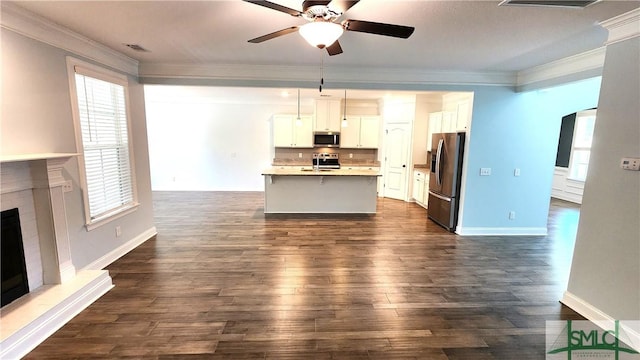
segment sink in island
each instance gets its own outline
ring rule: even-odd
[[[265,213],[331,213],[372,214],[376,212],[377,189],[377,179],[380,175],[379,171],[369,168],[315,169],[308,167],[272,167],[263,172],[265,183]]]

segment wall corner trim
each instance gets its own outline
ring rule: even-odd
[[[108,253],[89,264],[82,269],[85,270],[98,270],[103,269],[126,254],[151,238],[156,235],[157,235],[157,231],[155,227],[151,227],[137,236]]]
[[[610,19],[601,22],[598,24],[605,28],[609,31],[609,36],[607,41],[607,45],[640,36],[640,8],[638,8]]]
[[[3,1],[0,5],[0,11],[2,15],[0,19],[0,27],[9,30],[30,38],[69,52],[104,65],[133,76],[138,76],[138,61],[124,54],[37,15],[19,6]]]
[[[590,321],[603,321],[613,322],[616,320],[628,320],[626,319],[615,319],[586,301],[567,290],[564,293],[560,302],[578,313]],[[629,337],[632,343],[626,344],[636,349],[634,350],[640,351],[640,333],[637,331],[626,326],[621,322],[621,325],[624,331]],[[638,319],[627,319],[635,321]]]

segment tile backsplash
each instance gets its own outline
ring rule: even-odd
[[[276,148],[272,165],[312,165],[312,155],[315,153],[338,153],[341,166],[379,166],[378,153],[378,149],[351,149],[329,148]]]

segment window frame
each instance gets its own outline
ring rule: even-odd
[[[574,176],[575,160],[574,156],[577,151],[588,151],[589,155],[589,162],[590,160],[591,151],[593,144],[592,142],[588,147],[584,146],[576,146],[577,135],[578,131],[578,123],[581,119],[579,118],[594,117],[594,129],[597,118],[597,109],[589,109],[591,110],[586,110],[576,113],[576,117],[572,139],[570,156],[567,177],[568,180],[580,183],[584,183],[586,180],[586,173],[584,179],[581,179]],[[587,174],[588,172],[588,162],[587,164]],[[592,135],[592,140],[593,142],[593,133]]]
[[[129,84],[127,76],[98,66],[72,57],[67,57],[67,70],[69,81],[72,114],[74,125],[76,145],[76,151],[79,155],[77,159],[80,176],[80,185],[83,198],[83,203],[85,218],[85,226],[88,232],[117,219],[136,211],[139,205],[137,190],[133,144],[129,92]],[[87,175],[84,156],[84,148],[76,82],[76,68],[80,68],[80,74],[86,76],[122,86],[124,90],[124,97],[126,116],[127,135],[129,158],[132,198],[130,202],[109,211],[94,219],[92,219],[90,211],[87,182]]]

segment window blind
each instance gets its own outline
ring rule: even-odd
[[[124,86],[78,73],[76,68],[75,80],[78,100],[78,105],[87,189],[88,204],[91,221],[105,217],[134,202],[133,182],[129,150],[126,107]]]

